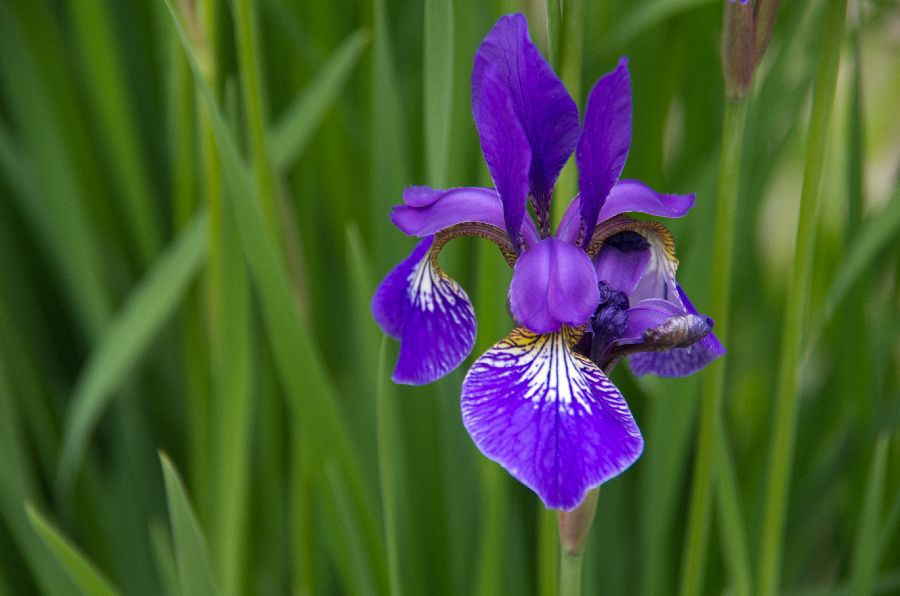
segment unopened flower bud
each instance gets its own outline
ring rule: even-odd
[[[749,0],[726,0],[723,27],[722,50],[723,74],[728,98],[739,99],[745,97],[751,83],[756,64],[754,13],[753,8]]]
[[[755,61],[758,64],[766,50],[769,42],[774,25],[776,12],[779,4],[779,0],[758,0],[755,5],[754,10],[755,44]]]

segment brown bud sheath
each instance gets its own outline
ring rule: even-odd
[[[597,507],[599,487],[589,491],[580,505],[571,511],[558,511],[558,521],[561,551],[572,556],[580,554],[591,528]]]
[[[755,44],[755,62],[758,65],[767,48],[771,35],[775,20],[775,16],[779,4],[779,0],[758,0],[755,4],[754,8]]]
[[[754,17],[753,7],[748,0],[727,0],[725,3],[722,44],[722,63],[727,97],[734,99],[740,99],[745,97],[751,83],[756,64]]]

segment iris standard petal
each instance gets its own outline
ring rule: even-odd
[[[580,131],[577,106],[562,83],[529,38],[525,17],[520,14],[501,17],[483,41],[476,54],[472,77],[472,91],[473,113],[485,153],[496,154],[506,149],[490,147],[498,140],[494,137],[486,139],[482,131],[487,128],[497,128],[493,120],[506,116],[485,107],[485,103],[497,100],[490,97],[488,88],[495,80],[502,83],[501,91],[509,98],[514,109],[514,115],[525,134],[530,148],[531,158],[527,173],[530,188],[541,218],[549,214],[549,206],[552,190],[560,172],[577,144]],[[489,76],[491,72],[497,73],[496,77]]]
[[[611,190],[596,219],[597,223],[603,222],[623,213],[638,212],[660,217],[679,218],[683,216],[694,206],[695,194],[679,195],[658,193],[640,181],[627,179],[616,183]],[[566,210],[558,228],[557,237],[569,242],[575,242],[581,223],[581,200],[579,195],[574,198]]]
[[[632,111],[630,81],[626,58],[621,58],[616,69],[599,79],[589,94],[582,133],[577,146],[576,157],[579,173],[579,188],[581,200],[581,217],[585,226],[584,247],[588,244],[600,210],[620,176],[630,147]]]
[[[590,258],[580,249],[551,236],[542,240],[524,252],[516,263],[510,288],[510,307],[515,320],[535,333],[549,333],[559,330],[562,325],[578,326],[587,321],[596,309],[599,299],[596,273]]]
[[[665,377],[677,377],[686,376],[701,369],[726,352],[724,348],[714,334],[710,332],[695,344],[685,348],[677,348],[662,352],[646,352],[633,355],[629,358],[632,371],[635,375],[653,374]],[[689,314],[701,316],[683,291],[680,286],[675,286],[680,300],[684,307],[682,314]],[[705,317],[710,326],[714,323],[711,318]],[[629,323],[632,316],[629,310]]]
[[[400,340],[401,344],[397,363],[392,377],[395,382],[411,384],[427,384],[445,375],[457,367],[470,352],[474,344],[476,332],[475,315],[468,297],[456,282],[433,265],[431,249],[434,239],[432,235],[420,241],[409,256],[389,273],[380,284],[372,301],[373,316],[384,332]]]
[[[512,100],[507,92],[505,84],[496,70],[489,70],[482,76],[481,98],[477,105],[473,103],[473,110],[484,156],[495,187],[502,201],[506,229],[517,251],[521,249],[519,235],[525,215],[529,184],[528,173],[532,156],[524,130],[516,118]]]
[[[568,329],[548,335],[536,335],[518,327],[478,359],[468,373],[463,384],[461,405],[464,424],[476,445],[486,456],[502,465],[511,475],[537,493],[548,508],[571,510],[579,504],[588,490],[614,477],[630,466],[639,456],[644,445],[641,434],[621,394],[596,365],[570,348],[572,331]]]

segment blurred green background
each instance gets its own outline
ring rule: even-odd
[[[457,398],[466,366],[428,388],[393,387],[389,379],[397,344],[383,340],[367,309],[376,283],[414,244],[389,224],[388,213],[406,185],[462,186],[489,182],[470,114],[469,78],[474,50],[501,13],[526,12],[534,39],[561,71],[579,106],[596,78],[629,55],[634,97],[634,138],[625,173],[666,192],[697,192],[697,206],[684,220],[670,222],[681,261],[679,280],[702,312],[707,305],[724,96],[719,55],[722,3],[708,0],[655,0],[575,3],[584,13],[548,42],[547,2],[438,1],[179,0],[169,9],[163,0],[0,0],[0,594],[179,594],[553,594],[556,569],[555,517],[527,490],[478,453],[462,428]],[[892,1],[850,1],[844,37],[823,40],[826,1],[783,2],[750,98],[739,189],[720,467],[710,495],[711,521],[702,593],[741,593],[753,584],[758,559],[782,321],[791,270],[813,83],[823,43],[841,45],[841,70],[830,128],[821,211],[816,226],[815,262],[798,374],[798,423],[786,520],[780,591],[787,594],[900,593],[900,199],[896,193],[900,153],[900,7]],[[586,594],[674,594],[685,549],[701,373],[689,379],[632,378],[624,365],[613,373],[646,437],[646,452],[633,468],[604,486],[584,565]],[[470,293],[479,319],[477,355],[511,329],[504,302],[510,272],[493,246],[464,239],[444,251],[444,266]],[[564,204],[577,179],[567,172],[555,200]]]

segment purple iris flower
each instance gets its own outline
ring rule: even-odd
[[[407,188],[391,219],[405,234],[422,238],[410,255],[384,278],[372,302],[373,315],[384,331],[402,342],[393,378],[397,383],[426,384],[448,374],[468,356],[475,342],[477,320],[464,290],[441,270],[437,256],[446,242],[458,236],[478,236],[495,242],[514,271],[507,299],[516,328],[476,360],[463,381],[461,404],[464,425],[481,451],[538,494],[548,508],[574,509],[588,491],[628,468],[642,452],[643,439],[623,397],[605,374],[619,358],[629,358],[633,373],[680,377],[696,371],[725,351],[711,333],[712,320],[699,315],[676,282],[674,244],[666,228],[655,222],[630,219],[623,214],[636,212],[665,217],[682,217],[693,205],[694,195],[661,195],[639,181],[619,180],[631,139],[631,102],[629,72],[624,58],[613,71],[599,79],[590,93],[582,127],[576,104],[530,40],[523,15],[502,16],[477,50],[472,77],[472,111],[494,188]],[[573,199],[554,235],[550,229],[550,202],[557,176],[574,150],[579,171],[579,195]]]

